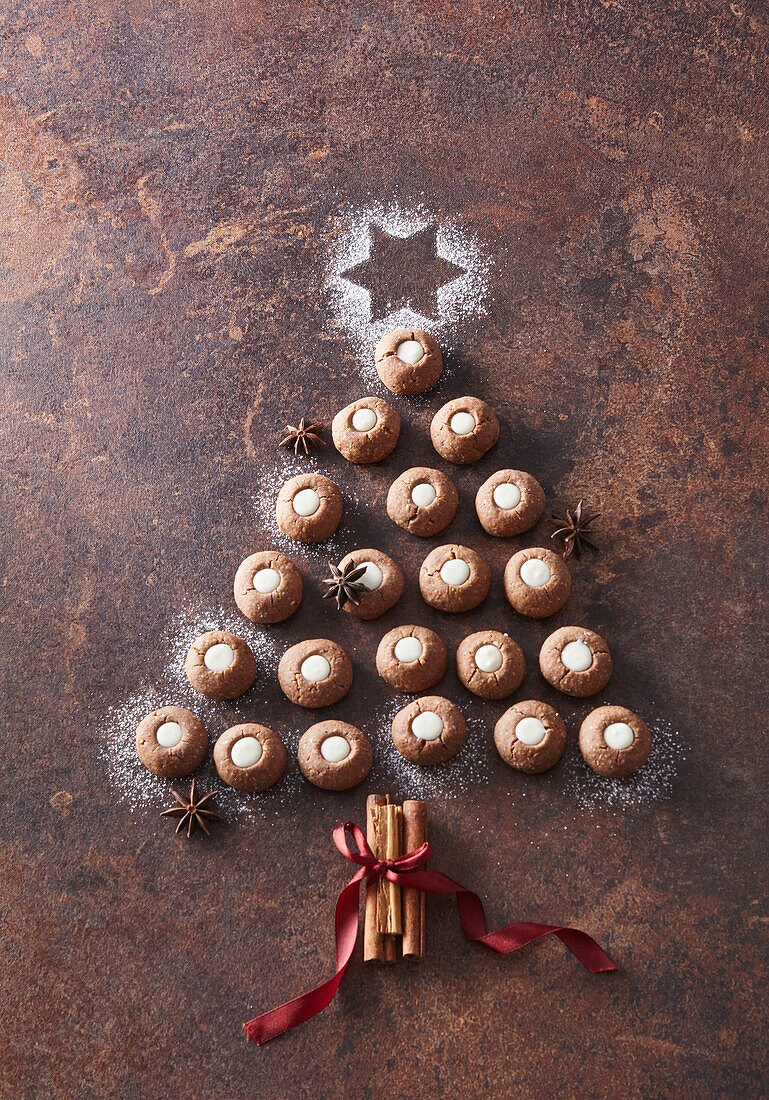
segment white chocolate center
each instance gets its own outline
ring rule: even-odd
[[[340,735],[333,735],[324,739],[320,746],[320,754],[325,761],[331,763],[337,763],[342,761],[350,755],[351,747],[347,739]]]
[[[327,679],[330,674],[331,668],[329,661],[320,654],[312,654],[303,661],[300,667],[300,672],[303,678],[310,682],[319,682]]]
[[[507,482],[498,485],[493,489],[492,498],[494,502],[500,509],[507,510],[515,508],[521,502],[521,493],[519,488],[516,484]]]
[[[476,426],[476,421],[473,415],[466,411],[457,411],[451,418],[449,424],[451,431],[455,434],[462,436],[471,434],[474,430]]]
[[[180,724],[174,721],[166,721],[159,726],[156,732],[156,739],[159,745],[165,748],[172,748],[177,745],[181,741],[183,734]]]
[[[363,407],[355,410],[351,419],[352,426],[356,431],[363,432],[369,431],[373,428],[377,421],[377,416],[374,410],[367,407]]]
[[[214,672],[224,672],[234,663],[235,657],[235,652],[230,645],[223,643],[217,643],[208,648],[204,655],[204,663],[207,669]]]
[[[419,341],[409,339],[401,342],[396,348],[396,356],[403,362],[414,365],[420,361],[425,353],[425,350]]]
[[[262,594],[268,594],[276,591],[280,584],[281,576],[278,571],[270,567],[260,569],[253,575],[253,586],[254,590]]]
[[[624,722],[615,722],[606,726],[603,733],[604,740],[609,748],[620,751],[628,748],[633,744],[634,738],[634,733],[630,725]]]
[[[543,560],[536,558],[526,559],[520,569],[520,575],[525,584],[530,587],[541,587],[545,585],[550,581],[552,574],[550,567]]]
[[[412,636],[407,636],[398,640],[394,648],[394,656],[399,662],[406,663],[412,663],[420,659],[424,652],[424,648],[419,638]]]
[[[411,725],[411,731],[416,738],[425,741],[432,741],[438,739],[443,731],[444,725],[443,719],[437,713],[430,711],[424,711],[415,716],[412,720]]]
[[[583,641],[570,641],[564,648],[561,653],[561,662],[569,671],[580,672],[586,671],[593,663],[593,653]]]
[[[484,644],[474,653],[474,660],[477,668],[484,672],[491,673],[497,671],[501,666],[503,662],[503,656],[501,651],[496,645],[490,644]]]
[[[294,496],[292,500],[292,506],[295,513],[302,517],[308,517],[314,514],[320,506],[320,498],[318,493],[313,488],[305,488],[298,491]]]
[[[440,576],[443,582],[451,586],[458,586],[466,582],[470,575],[470,568],[466,561],[460,558],[455,559],[450,559],[444,563],[440,570]]]
[[[418,507],[428,507],[435,499],[437,494],[433,485],[427,482],[420,482],[414,486],[411,492],[411,501]]]
[[[232,746],[230,752],[230,756],[233,763],[236,767],[243,768],[251,767],[261,759],[263,752],[263,748],[261,743],[256,737],[250,736],[244,736],[236,741]]]
[[[534,717],[524,717],[517,724],[514,731],[517,739],[526,745],[533,746],[540,744],[545,737],[547,732],[546,728],[540,720]]]
[[[358,563],[362,566],[365,566],[365,571],[358,581],[369,591],[373,591],[378,589],[381,585],[383,581],[383,573],[379,566],[370,561]]]

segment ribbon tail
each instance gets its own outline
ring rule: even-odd
[[[333,999],[342,980],[355,948],[358,932],[359,885],[365,876],[365,869],[360,869],[340,894],[337,902],[335,921],[336,955],[337,972],[321,985],[245,1023],[242,1027],[247,1038],[257,1043],[262,1044],[309,1019],[327,1007]]]

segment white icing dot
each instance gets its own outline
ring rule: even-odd
[[[412,663],[418,660],[423,654],[424,648],[419,638],[412,636],[407,636],[398,640],[394,648],[394,656],[399,662],[406,663]]]
[[[262,594],[268,594],[276,591],[280,584],[281,576],[277,570],[268,567],[268,568],[259,569],[253,576],[253,588],[258,592]]]
[[[379,566],[370,561],[358,563],[362,566],[365,565],[365,571],[358,581],[369,591],[373,591],[379,588],[383,581],[383,573]]]
[[[433,485],[427,482],[420,482],[414,486],[411,492],[411,499],[414,504],[419,507],[428,507],[435,499],[437,494]]]
[[[460,558],[455,559],[450,559],[444,563],[440,570],[440,578],[447,584],[451,586],[457,586],[466,582],[470,575],[470,568],[466,561]]]
[[[318,509],[320,505],[320,498],[317,492],[311,488],[305,488],[298,491],[294,496],[292,500],[293,509],[297,515],[304,517],[312,516]]]
[[[159,745],[165,748],[171,748],[177,745],[181,741],[183,734],[180,724],[174,721],[166,721],[159,726],[156,732],[156,739]]]
[[[490,644],[484,644],[474,654],[475,664],[479,670],[489,673],[497,671],[501,666],[503,662],[503,656],[501,651],[496,645]]]
[[[348,741],[342,735],[333,735],[326,738],[321,744],[320,749],[320,753],[323,759],[330,763],[335,763],[340,762],[347,758],[351,751],[351,747]]]
[[[520,576],[526,585],[532,587],[540,587],[546,585],[551,578],[552,572],[549,566],[543,560],[536,558],[526,559],[520,569]]]
[[[476,426],[476,421],[473,415],[466,411],[457,411],[451,418],[449,424],[451,431],[455,434],[464,436],[472,433]]]
[[[438,739],[443,731],[444,725],[443,720],[437,713],[430,711],[424,711],[415,716],[411,722],[411,730],[415,737],[424,741],[432,741]]]
[[[403,362],[414,365],[420,361],[425,354],[425,350],[419,341],[409,339],[401,342],[396,348],[396,356]]]
[[[634,738],[634,733],[630,725],[624,722],[615,722],[606,726],[603,733],[604,740],[608,747],[614,750],[623,750],[628,748],[633,744]]]
[[[235,652],[230,645],[223,643],[217,643],[208,648],[204,655],[204,664],[210,671],[219,672],[226,671],[233,663],[235,659]]]
[[[320,654],[313,654],[304,659],[300,667],[300,672],[303,678],[310,682],[319,682],[326,679],[330,675],[331,667],[329,662],[325,657]]]
[[[261,743],[256,737],[250,736],[245,736],[235,741],[230,750],[230,756],[233,763],[236,767],[243,768],[251,767],[261,759],[263,752],[263,748]]]
[[[561,662],[569,671],[580,672],[587,670],[593,664],[593,654],[589,647],[582,641],[570,641],[564,648],[561,653]]]
[[[521,497],[521,493],[519,487],[513,483],[501,483],[494,488],[492,495],[493,500],[496,505],[503,510],[507,510],[515,508],[520,503]]]
[[[540,720],[534,717],[524,717],[517,724],[514,731],[517,739],[526,745],[533,746],[540,744],[545,737],[547,732],[546,728]]]
[[[377,422],[377,416],[374,410],[367,407],[363,407],[355,410],[351,419],[352,426],[356,431],[363,432],[371,430]]]

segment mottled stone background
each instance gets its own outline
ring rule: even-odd
[[[88,1098],[449,1096],[758,1097],[766,1092],[766,528],[768,306],[767,8],[757,0],[383,3],[261,3],[242,0],[11,0],[0,12],[0,300],[2,304],[2,621],[3,752],[1,1087],[3,1096]],[[459,220],[495,257],[489,314],[456,335],[448,379],[426,403],[398,407],[411,418],[401,451],[363,482],[376,505],[362,528],[385,547],[396,539],[376,518],[388,478],[431,452],[423,437],[432,408],[462,391],[482,394],[500,410],[506,436],[495,456],[459,478],[464,512],[449,534],[481,547],[468,490],[504,459],[539,475],[552,500],[600,507],[602,555],[577,567],[571,605],[555,622],[583,621],[605,633],[617,655],[608,697],[670,722],[686,747],[670,797],[645,808],[579,810],[557,773],[527,781],[492,758],[489,781],[430,804],[439,864],[488,895],[490,921],[523,918],[577,923],[596,933],[623,967],[617,976],[589,977],[554,942],[500,961],[463,943],[450,901],[429,905],[429,956],[421,967],[368,970],[357,959],[337,1003],[319,1019],[263,1049],[243,1043],[238,1024],[329,972],[333,897],[346,874],[328,839],[336,821],[361,814],[364,793],[300,798],[283,813],[223,824],[208,843],[183,843],[149,810],[131,813],[109,781],[96,731],[106,710],[151,681],[166,622],[189,597],[227,605],[236,563],[263,542],[252,504],[259,470],[274,462],[278,425],[303,412],[326,419],[361,390],[360,365],[322,290],[328,254],[343,207],[395,200]],[[414,593],[377,628],[338,624],[310,581],[303,611],[276,635],[280,643],[326,630],[356,646],[356,686],[339,713],[362,724],[384,693],[370,669],[380,629],[424,613]],[[520,635],[531,668],[524,691],[550,699],[532,665],[549,625],[516,623],[497,596],[465,623],[443,619],[448,640],[491,619]],[[412,576],[426,547],[404,538],[397,553]],[[275,727],[302,722],[270,687]],[[497,586],[507,547],[491,551]],[[452,673],[444,689],[465,701]]]

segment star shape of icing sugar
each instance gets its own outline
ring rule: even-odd
[[[405,237],[394,235],[375,226],[371,226],[371,243],[368,258],[339,273],[341,277],[367,290],[370,297],[370,320],[375,322],[402,308],[407,308],[427,318],[436,318],[439,312],[438,289],[466,274],[467,269],[444,258],[439,253],[437,225],[429,225]]]

